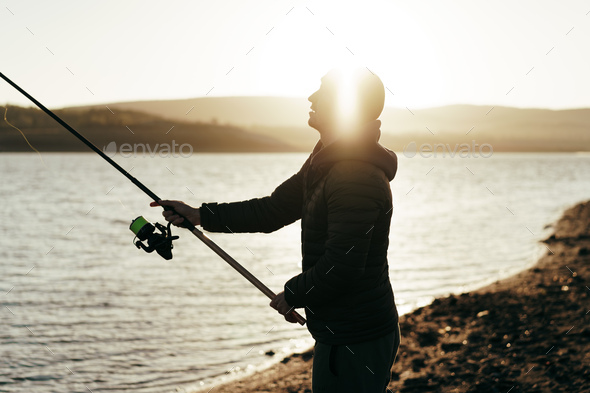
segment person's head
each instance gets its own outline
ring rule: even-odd
[[[321,80],[321,87],[307,99],[311,102],[312,113],[310,111],[309,125],[319,131],[322,138],[333,140],[345,135],[356,132],[360,132],[365,124],[377,119],[383,110],[385,94],[383,84],[379,78],[366,68],[358,68],[353,70],[334,69],[328,72]]]

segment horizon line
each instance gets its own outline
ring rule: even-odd
[[[244,98],[263,98],[302,99],[307,101],[307,97],[301,96],[291,96],[287,95],[283,96],[275,95],[226,95],[224,96],[198,96],[182,98],[161,98],[139,99],[134,99],[119,101],[115,101],[81,104],[75,104],[63,106],[51,106],[50,108],[57,110],[71,109],[100,106],[106,105],[160,101],[184,101],[208,99],[221,99]],[[412,106],[411,109],[420,110],[424,110],[433,109],[456,106],[490,107],[499,108],[507,108],[529,110],[539,110],[564,111],[590,109],[590,105],[586,106],[562,107],[526,106],[510,106],[497,104],[479,103],[448,103],[444,104],[423,106]],[[31,103],[27,106],[6,101],[1,106],[12,105],[27,108],[36,106]],[[409,107],[385,105],[385,108],[407,110]]]

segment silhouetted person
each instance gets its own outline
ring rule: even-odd
[[[364,68],[348,73],[334,69],[323,77],[320,88],[309,97],[311,108],[308,124],[320,132],[320,140],[299,171],[279,186],[267,197],[232,203],[208,203],[197,209],[176,201],[161,201],[161,205],[170,206],[195,224],[214,232],[258,232],[272,232],[301,218],[303,272],[289,280],[270,304],[290,322],[296,322],[290,313],[294,308],[305,308],[308,329],[315,340],[312,383],[314,392],[385,392],[400,341],[398,316],[389,279],[387,256],[389,231],[392,214],[392,198],[389,182],[394,178],[397,168],[397,157],[378,143],[381,123],[378,119],[384,107],[384,87],[379,78]],[[183,219],[173,212],[163,211],[164,218],[176,225],[181,225]]]

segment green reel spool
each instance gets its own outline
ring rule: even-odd
[[[149,224],[149,222],[142,216],[140,216],[133,220],[129,228],[137,237],[139,231],[147,224]]]

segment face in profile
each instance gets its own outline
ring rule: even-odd
[[[377,119],[383,110],[384,100],[384,88],[380,79],[366,68],[348,70],[342,69],[333,69],[322,78],[320,88],[307,99],[311,102],[308,125],[322,133],[336,133],[345,134],[360,128],[366,123]]]

